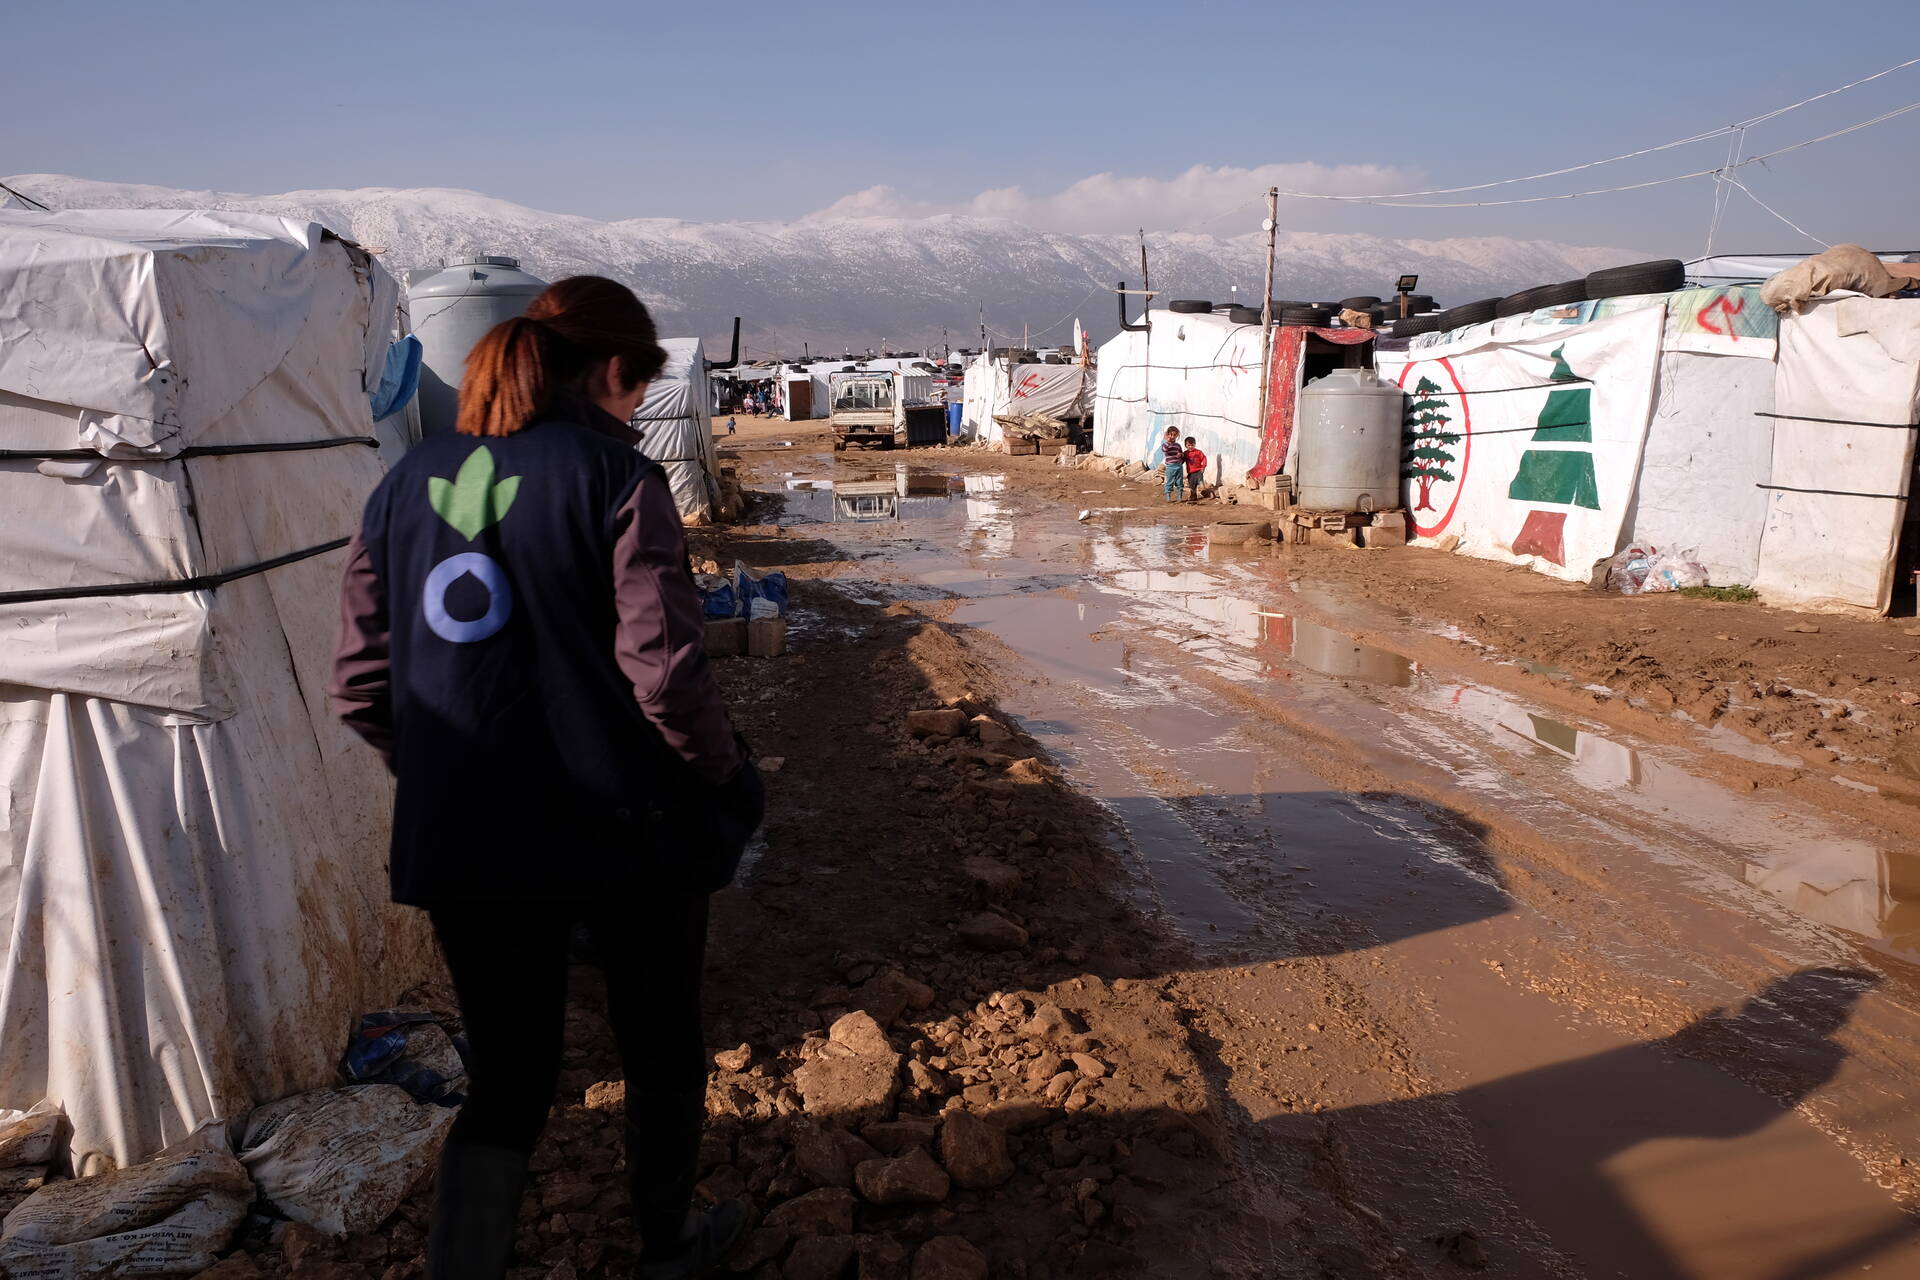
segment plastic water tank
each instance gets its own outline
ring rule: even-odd
[[[1306,385],[1299,394],[1297,420],[1296,504],[1310,510],[1355,512],[1393,509],[1401,506],[1404,400],[1401,388],[1366,369],[1339,369]]]
[[[441,269],[411,282],[408,293],[411,322],[423,349],[419,397],[422,435],[453,430],[457,414],[457,395],[467,354],[482,335],[498,323],[522,314],[533,298],[546,288],[546,282],[520,270],[516,258],[499,256],[476,256],[443,260]]]

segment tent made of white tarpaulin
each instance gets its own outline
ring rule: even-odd
[[[1803,314],[1782,316],[1776,374],[1771,478],[1755,586],[1769,602],[1824,608],[1846,605],[1885,614],[1889,606],[1915,462],[1915,421],[1920,418],[1920,300],[1831,295],[1811,302]]]
[[[1160,466],[1160,442],[1166,428],[1175,427],[1181,437],[1194,436],[1198,447],[1209,455],[1208,480],[1225,484],[1242,484],[1259,458],[1262,439],[1259,386],[1263,360],[1261,326],[1236,324],[1223,315],[1159,310],[1145,313],[1146,330],[1124,330],[1097,349],[1094,412],[1094,453]]]
[[[665,469],[679,513],[690,524],[710,521],[718,495],[718,461],[712,433],[709,380],[702,342],[696,338],[662,339],[660,344],[669,359],[648,388],[646,396],[631,422],[641,432],[640,451]]]
[[[438,970],[423,918],[389,904],[386,870],[391,787],[380,760],[327,715],[324,701],[345,543],[382,471],[367,394],[378,377],[398,288],[369,255],[307,223],[253,215],[167,211],[0,212],[0,449],[0,637],[0,1105],[8,1109],[52,1099],[72,1118],[74,1165],[82,1172],[142,1160],[209,1119],[240,1116],[257,1103],[329,1085],[356,1019]]]

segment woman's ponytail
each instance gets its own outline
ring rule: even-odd
[[[456,429],[461,434],[484,437],[509,435],[520,430],[551,397],[547,336],[541,323],[523,315],[500,323],[486,333],[469,352],[459,393]]]
[[[611,358],[617,361],[618,375],[629,389],[653,378],[665,363],[650,315],[628,287],[603,277],[566,278],[548,287],[529,306],[527,313],[496,325],[475,344],[468,355],[459,394],[456,428],[460,434],[485,437],[512,435],[545,414],[578,408],[570,403],[584,397],[583,377],[595,363]]]

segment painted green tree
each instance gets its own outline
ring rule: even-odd
[[[1415,511],[1436,509],[1431,502],[1431,488],[1437,482],[1453,482],[1457,477],[1446,468],[1457,459],[1451,448],[1463,438],[1460,433],[1449,429],[1452,420],[1445,400],[1436,398],[1441,388],[1427,377],[1421,377],[1416,385],[1413,399],[1407,410],[1407,434],[1403,449],[1404,460],[1403,477],[1414,480],[1417,486]]]

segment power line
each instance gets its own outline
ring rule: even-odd
[[[1282,190],[1280,195],[1293,198],[1362,203],[1378,203],[1484,190],[1563,175],[1673,149],[1737,132],[1898,71],[1920,64],[1920,58],[1915,58],[1802,100],[1738,122],[1672,141],[1573,166],[1489,182],[1421,191],[1367,195],[1338,195]],[[1473,202],[1460,204],[1417,205],[1404,207],[1472,207],[1479,203],[1509,203],[1505,202]],[[1694,177],[1713,172],[1709,170],[1682,176]],[[1637,189],[1633,185],[1603,191]],[[1596,194],[1601,192],[1582,192],[1577,195]],[[1570,197],[1538,197],[1544,199]]]
[[[1389,207],[1425,209],[1488,207],[1540,203],[1650,188],[1703,177],[1713,177],[1857,131],[1920,109],[1920,102],[1915,102],[1873,118],[1812,138],[1741,160],[1732,165],[1725,165],[1629,184],[1548,195],[1464,202],[1407,202],[1375,197],[1340,197],[1346,199]]]

